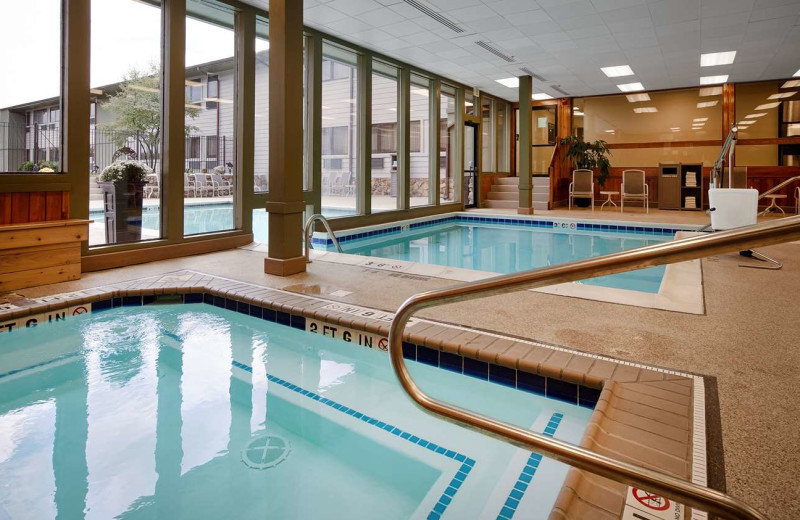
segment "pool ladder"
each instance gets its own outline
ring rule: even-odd
[[[306,222],[304,228],[305,256],[307,263],[311,263],[310,256],[311,242],[310,233],[312,224],[318,220],[322,222],[338,251],[340,253],[344,253],[337,238],[331,228],[326,218],[321,214],[313,214]]]
[[[747,504],[724,493],[653,470],[622,461],[473,412],[434,399],[421,391],[409,374],[402,352],[403,333],[412,314],[426,308],[512,292],[524,288],[535,288],[696,259],[750,248],[800,240],[800,215],[776,221],[702,236],[697,236],[620,252],[457,285],[414,295],[401,304],[391,324],[389,350],[392,366],[403,388],[414,401],[424,409],[453,422],[523,448],[535,451],[577,468],[623,483],[641,488],[727,519],[767,520],[766,516]]]

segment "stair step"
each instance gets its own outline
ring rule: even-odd
[[[538,210],[548,210],[548,202],[544,201],[546,202],[533,201],[532,205],[535,211]]]
[[[518,192],[518,185],[504,184],[493,184],[491,187],[491,191],[510,192]]]
[[[496,178],[494,184],[509,185],[518,185],[519,181],[519,177],[499,177],[501,178]]]
[[[517,200],[519,195],[517,191],[509,192],[497,192],[492,190],[488,194],[488,200]]]
[[[488,200],[484,202],[487,208],[496,208],[515,209],[519,206],[517,201],[503,200]]]

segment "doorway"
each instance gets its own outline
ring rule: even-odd
[[[477,153],[479,124],[467,121],[464,125],[464,166],[463,189],[463,199],[465,208],[473,208],[477,206],[476,188],[478,169],[477,163],[478,157]]]

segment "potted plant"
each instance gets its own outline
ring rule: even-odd
[[[144,187],[147,183],[147,177],[154,172],[145,163],[132,159],[115,160],[101,172],[98,184],[103,192],[106,235],[106,242],[110,244],[137,241],[141,239],[141,228]]]
[[[605,141],[601,140],[597,140],[593,142],[586,142],[574,135],[569,135],[560,141],[561,145],[566,147],[565,154],[575,169],[594,169],[599,171],[598,181],[602,189],[610,173],[610,162],[608,157],[611,153]],[[588,204],[589,199],[578,199],[580,207]]]

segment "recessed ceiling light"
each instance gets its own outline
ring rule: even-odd
[[[787,92],[783,93],[777,93],[772,95],[767,98],[769,99],[782,99],[791,97],[797,92]]]
[[[719,103],[716,99],[715,101],[703,102],[697,103],[697,108],[706,108],[715,106]]]
[[[623,84],[617,85],[618,89],[623,92],[631,92],[635,91],[644,90],[642,83],[638,82],[634,83]]]
[[[732,64],[736,55],[736,51],[728,51],[725,52],[701,54],[701,67],[705,67]]]
[[[701,127],[705,126],[706,123],[693,123],[692,126],[695,127]]]
[[[782,103],[780,102],[775,102],[773,103],[763,104],[756,107],[755,110],[768,110],[776,107],[780,105]]]
[[[499,79],[495,81],[507,87],[512,88],[518,88],[519,86],[519,78],[515,77],[511,77],[509,78]]]
[[[718,75],[714,76],[704,76],[700,78],[700,84],[703,85],[715,84],[720,83],[724,83],[728,81],[729,75]]]
[[[708,118],[697,118],[693,119],[693,122],[697,123],[700,122],[704,122],[708,120]]]
[[[658,112],[657,108],[655,107],[637,107],[632,110],[636,113],[653,113]]]
[[[630,66],[626,65],[617,66],[603,67],[601,69],[606,76],[611,78],[616,77],[620,77],[633,75],[634,73]]]
[[[646,93],[641,93],[643,94],[634,94],[626,95],[627,100],[632,103],[636,102],[649,101],[651,100],[650,96]]]
[[[544,100],[553,99],[553,97],[545,93],[534,93],[532,96],[532,100],[538,100],[536,101]]]
[[[748,126],[753,124],[757,121],[751,120],[743,120],[738,122],[738,125],[744,125]]]
[[[800,80],[791,80],[786,82],[780,87],[783,88],[789,88],[800,87]]]
[[[765,116],[768,114],[766,113],[755,113],[753,114],[749,114],[746,116],[744,116],[748,119],[753,119]]]
[[[681,130],[681,128],[679,127],[673,127],[669,129],[672,130],[670,131],[677,132]]]
[[[716,87],[711,87],[701,88],[699,91],[699,97],[705,97],[721,95],[724,89],[720,86]]]

